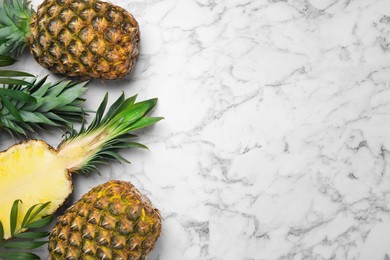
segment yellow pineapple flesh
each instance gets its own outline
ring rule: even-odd
[[[35,204],[41,203],[52,202],[42,212],[37,218],[43,215],[51,214],[55,210],[61,205],[72,190],[72,183],[70,177],[63,164],[58,158],[55,151],[44,142],[35,140],[16,145],[7,150],[6,152],[0,153],[0,194],[1,202],[0,217],[4,230],[4,239],[10,238],[10,225],[9,212],[15,199],[21,199],[23,202],[18,213],[19,219],[22,219],[29,207]],[[20,220],[15,229],[19,230],[21,226]]]
[[[141,194],[132,184],[122,181],[110,181],[92,189],[62,215],[58,219],[56,224],[50,234],[49,241],[50,260],[71,259],[130,259],[137,260],[146,259],[146,255],[153,249],[154,245],[160,234],[161,230],[161,220],[158,210],[154,208],[148,198]]]
[[[65,74],[71,76],[80,76],[92,78],[111,79],[121,78],[127,75],[133,67],[138,54],[139,34],[138,24],[132,15],[122,8],[106,2],[94,0],[44,0],[32,17],[30,29],[30,49],[35,59],[44,67],[55,73]]]

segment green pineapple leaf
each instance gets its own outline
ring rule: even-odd
[[[40,204],[36,204],[29,208],[25,215],[21,225],[22,227],[26,227],[27,224],[31,223],[32,220],[45,208],[51,203],[49,202],[45,202],[47,203]],[[38,208],[35,212],[34,210],[37,206]],[[34,213],[32,215],[31,213],[34,211]]]
[[[25,225],[25,228],[40,228],[45,226],[49,224],[50,224],[53,219],[52,215],[45,217],[38,220],[32,222]]]
[[[3,241],[4,237],[4,229],[2,224],[0,220],[0,243]]]
[[[39,129],[44,129],[46,125],[58,127],[71,128],[72,124],[78,122],[82,122],[85,114],[85,112],[80,105],[85,101],[81,96],[86,92],[86,82],[80,82],[62,81],[55,83],[46,82],[47,77],[40,80],[35,78],[27,84],[21,84],[19,80],[8,78],[0,78],[0,83],[4,83],[1,79],[8,79],[7,83],[0,90],[0,127],[15,136],[27,136]],[[24,75],[23,72],[15,72],[14,75]]]
[[[122,94],[110,107],[105,114],[108,102],[108,95],[106,94],[97,110],[94,118],[88,127],[82,126],[79,131],[74,130],[70,131],[58,148],[58,152],[61,156],[65,155],[68,159],[71,165],[72,172],[78,172],[84,174],[97,170],[97,164],[106,164],[111,160],[122,162],[130,162],[119,154],[119,150],[123,148],[135,147],[147,149],[147,146],[129,140],[137,136],[129,133],[131,132],[152,125],[163,119],[162,117],[146,117],[157,104],[157,99],[151,99],[139,102],[136,102],[137,95],[127,98]],[[74,156],[68,147],[76,147],[83,146],[92,147],[88,150],[88,154],[78,154],[78,158],[85,158],[85,160],[79,160],[76,158],[69,160]],[[77,165],[72,164],[73,161],[78,161]]]
[[[17,224],[18,215],[19,203],[22,201],[20,200],[15,200],[12,206],[10,216],[10,225],[11,235],[12,237],[15,233],[16,226]]]
[[[27,47],[28,43],[26,40],[30,33],[30,29],[31,17],[33,16],[34,12],[29,1],[23,0],[3,0],[0,6],[0,54],[11,56],[14,58],[18,57],[23,51]],[[0,67],[3,60],[5,65],[9,65],[16,61],[14,59],[2,59],[0,58]]]
[[[14,64],[16,61],[16,60],[8,56],[2,55],[0,55],[0,67],[7,66]]]
[[[0,78],[0,84],[5,84],[22,85],[29,85],[32,83],[23,80],[7,78]]]
[[[22,260],[34,260],[39,259],[41,258],[37,255],[30,252],[0,252],[0,259],[5,259]]]
[[[17,238],[29,238],[34,239],[39,238],[43,238],[47,237],[49,233],[48,232],[32,231],[33,232],[28,232],[20,233],[13,235]]]
[[[3,77],[33,77],[35,76],[31,74],[26,72],[21,71],[7,70],[0,70],[0,76]]]
[[[25,249],[35,249],[47,243],[49,241],[19,241],[17,242],[10,242],[5,244],[4,247],[7,248]]]

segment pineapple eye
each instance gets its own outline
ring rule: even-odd
[[[92,25],[94,29],[98,32],[103,33],[101,32],[105,31],[108,26],[109,25],[107,20],[104,18],[100,17],[96,17],[96,18],[92,20]]]
[[[94,237],[94,226],[92,225],[85,225],[83,229],[82,230],[82,238],[85,239],[92,240]],[[86,242],[85,244],[87,244]]]
[[[57,59],[60,57],[61,53],[61,49],[57,44],[53,43],[52,43],[49,49],[49,53],[54,57]]]
[[[86,44],[88,45],[94,38],[94,36],[95,36],[93,31],[90,27],[86,27],[82,29],[79,34],[79,38]]]
[[[60,22],[58,20],[54,19],[49,22],[48,29],[49,33],[55,37],[56,37],[62,28],[62,26]]]
[[[80,246],[82,239],[82,238],[80,234],[81,233],[71,233],[69,237],[69,244],[72,246],[78,247],[79,244]]]
[[[97,38],[96,38],[90,43],[89,47],[90,51],[94,54],[103,55],[103,54],[105,50],[105,44],[104,40]]]
[[[85,20],[88,22],[90,22],[93,18],[95,16],[95,12],[91,8],[87,8],[85,9],[80,12],[80,16]]]
[[[84,49],[82,43],[79,41],[72,41],[69,46],[68,49],[71,54],[77,57],[81,56],[82,53]]]
[[[111,259],[111,255],[107,248],[101,247],[103,248],[98,248],[96,252],[96,256],[97,255],[99,259],[104,260],[109,260]]]
[[[140,238],[138,237],[132,237],[127,240],[127,245],[125,246],[131,250],[131,251],[135,251],[139,249],[141,246],[142,242]]]
[[[64,9],[64,11],[63,9],[59,15],[59,17],[62,21],[62,22],[66,24],[67,23],[71,20],[74,19],[74,15],[72,11],[69,9]]]
[[[63,65],[64,63],[64,65],[69,64],[69,60],[67,54],[66,56],[65,54],[61,56],[60,61]]]
[[[117,250],[121,250],[125,248],[126,240],[121,237],[115,237],[115,235],[112,239],[112,243],[111,243],[113,248]]]
[[[93,255],[95,254],[96,246],[94,243],[94,242],[89,241],[85,241],[83,244],[82,249],[83,253],[87,255]]]
[[[84,5],[84,4],[78,1],[73,1],[69,6],[73,11],[78,12]]]
[[[42,61],[44,65],[44,66],[51,67],[53,66],[53,62],[51,58],[46,55],[44,55],[42,59]]]
[[[105,13],[107,11],[108,7],[108,3],[100,2],[95,2],[97,3],[92,4],[93,9],[97,12],[101,13]]]
[[[55,5],[51,6],[48,10],[48,12],[47,12],[50,17],[56,16],[60,9],[58,5]]]
[[[68,26],[68,27],[72,33],[77,33],[84,27],[84,23],[80,18],[76,17],[73,19],[72,19]]]
[[[119,15],[115,10],[111,9],[106,13],[106,16],[107,20],[112,21],[110,22],[114,22],[118,21],[118,17]],[[120,17],[119,18],[120,20]]]
[[[122,37],[121,36],[120,32],[115,28],[111,27],[106,30],[105,35],[106,40],[110,42],[115,44],[120,42]]]
[[[96,59],[96,57],[89,52],[88,51],[84,51],[81,55],[80,60],[82,63],[82,64],[91,68],[92,68],[94,63],[95,63]]]
[[[58,38],[60,42],[63,46],[63,47],[67,47],[71,41],[72,40],[72,36],[70,32],[66,29],[65,29],[61,31],[58,37]]]
[[[81,64],[74,63],[72,66],[72,71],[76,73],[83,72],[84,72],[84,70]]]
[[[96,67],[96,70],[105,73],[103,72],[108,72],[110,69],[110,64],[102,58],[99,62]]]
[[[41,34],[43,35],[39,36],[38,42],[41,46],[42,48],[46,49],[47,45],[48,45],[48,41],[46,36],[45,34]]]

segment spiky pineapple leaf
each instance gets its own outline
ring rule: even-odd
[[[23,80],[7,78],[0,78],[0,84],[5,84],[22,85],[30,85],[31,83],[27,81]]]
[[[3,241],[4,237],[4,228],[0,220],[0,243]]]
[[[10,214],[10,225],[11,235],[12,237],[15,233],[15,232],[18,216],[19,202],[20,204],[21,200],[15,200],[12,206]]]
[[[37,255],[33,253],[29,252],[0,252],[0,259],[6,259],[23,260],[34,260],[39,259],[41,258]]]
[[[31,74],[26,72],[21,71],[7,70],[0,70],[0,76],[3,77],[33,77],[35,76]]]
[[[21,225],[24,227],[29,223],[31,223],[31,219],[32,220],[44,209],[51,203],[49,202],[45,202],[47,203],[40,204],[36,204],[30,207],[26,213],[23,220]],[[34,209],[37,208],[36,210]]]
[[[7,66],[14,64],[16,61],[16,60],[8,56],[4,55],[0,55],[0,67]]]
[[[49,241],[21,241],[17,242],[10,242],[4,245],[5,248],[25,249],[35,249],[47,243]]]
[[[154,124],[159,121],[163,119],[164,118],[158,117],[144,117],[146,118],[142,118],[135,123],[132,127],[131,130],[135,130],[147,127],[148,126]]]
[[[25,228],[40,228],[45,226],[49,224],[53,219],[53,218],[50,214],[50,216],[45,217],[41,219],[35,221],[27,224],[26,223]]]
[[[80,105],[85,101],[81,96],[86,90],[86,82],[82,82],[60,81],[56,83],[46,82],[47,77],[40,80],[34,78],[28,85],[12,84],[7,84],[0,88],[0,128],[4,129],[13,135],[22,135],[26,136],[35,132],[36,129],[42,129],[46,125],[70,128],[74,122],[82,122],[85,113]]]
[[[15,58],[20,55],[27,45],[28,43],[26,39],[30,33],[30,26],[31,18],[34,12],[29,1],[23,0],[3,0],[0,6],[0,54],[11,56]],[[8,60],[9,63],[13,60]]]
[[[17,108],[10,102],[8,98],[0,95],[0,100],[4,106],[8,111],[10,115],[12,115],[15,119],[15,120],[19,121],[23,121],[23,120]]]
[[[163,119],[162,117],[146,117],[156,105],[158,99],[151,99],[140,102],[136,102],[136,95],[125,99],[124,92],[110,107],[105,114],[108,102],[108,95],[106,94],[98,108],[94,118],[90,125],[86,128],[84,123],[79,131],[74,130],[70,131],[58,148],[59,153],[65,150],[67,146],[71,147],[72,142],[76,146],[80,146],[85,137],[91,138],[98,141],[92,145],[97,148],[85,160],[80,161],[80,165],[73,166],[72,171],[84,174],[97,170],[97,164],[107,164],[108,161],[113,160],[121,162],[130,162],[118,153],[120,149],[134,147],[148,149],[143,145],[129,140],[137,136],[128,133],[148,126],[149,126]]]
[[[36,102],[36,98],[35,98],[29,94],[18,90],[5,88],[0,88],[0,95],[2,96],[6,96],[15,100],[20,101],[33,103]]]
[[[17,238],[30,238],[34,239],[39,238],[44,238],[48,236],[49,234],[48,232],[32,231],[33,232],[28,232],[20,233],[13,235]]]

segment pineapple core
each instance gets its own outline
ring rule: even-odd
[[[72,183],[68,172],[64,164],[58,157],[55,150],[50,147],[43,141],[32,140],[27,142],[15,145],[10,148],[6,151],[0,153],[0,220],[4,229],[4,239],[10,238],[10,210],[15,199],[19,199],[23,201],[19,206],[18,218],[16,232],[20,229],[23,218],[29,208],[38,203],[52,202],[35,218],[38,219],[45,215],[51,214],[64,202],[64,198],[68,197],[72,190]]]

